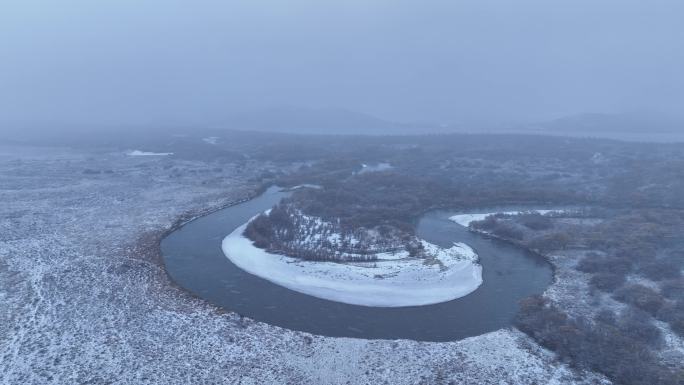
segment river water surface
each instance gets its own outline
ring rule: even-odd
[[[455,211],[440,211],[428,213],[420,220],[417,230],[418,236],[432,243],[445,247],[451,246],[453,242],[465,242],[478,253],[483,269],[483,284],[471,294],[455,300],[434,305],[394,308],[376,308],[344,304],[316,298],[287,289],[245,272],[234,265],[221,251],[222,239],[253,216],[270,208],[289,193],[271,188],[257,198],[218,211],[190,222],[167,236],[160,244],[167,271],[174,281],[191,292],[219,306],[256,320],[285,328],[329,336],[381,339],[409,339],[427,341],[450,341],[481,334],[510,326],[520,299],[530,295],[542,293],[552,280],[551,266],[539,257],[513,245],[473,233],[448,219]],[[508,206],[500,210],[523,210],[526,208]]]

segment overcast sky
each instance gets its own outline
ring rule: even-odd
[[[133,0],[0,0],[0,122],[28,123],[147,124],[212,124],[235,112],[274,106],[332,107],[355,110],[398,121],[455,122],[480,119],[507,120],[543,119],[583,112],[651,111],[677,114],[684,101],[684,0],[448,0],[442,1],[362,0],[327,1]]]

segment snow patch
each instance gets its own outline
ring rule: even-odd
[[[366,164],[361,164],[362,169],[354,173],[362,174],[370,172],[377,172],[386,171],[392,169],[393,167],[390,163],[382,162],[381,163],[373,164],[372,165]]]
[[[300,185],[299,185],[289,188],[289,190],[295,190],[303,188],[320,189],[324,188],[323,187],[319,185],[313,184],[302,184]]]
[[[136,150],[132,150],[134,151],[130,151],[126,154],[129,156],[166,156],[173,155],[173,153],[171,152],[158,153],[156,152],[151,152]]]
[[[460,214],[449,217],[450,220],[460,225],[465,227],[469,227],[472,222],[479,221],[483,220],[489,216],[498,214],[511,215],[518,215],[528,213],[535,213],[543,215],[550,213],[562,213],[566,210],[555,210],[543,209],[541,210],[535,210],[513,211],[496,212],[484,213],[472,213]]]

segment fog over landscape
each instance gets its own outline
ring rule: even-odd
[[[532,124],[585,113],[645,115],[649,121],[681,121],[684,98],[684,29],[681,22],[684,4],[676,0],[531,1],[368,1],[322,2],[298,0],[285,3],[274,1],[84,1],[49,2],[29,0],[3,2],[0,18],[0,117],[2,130],[115,129],[129,128],[142,129],[189,127],[215,127],[235,129],[299,130],[301,120],[315,121],[299,131],[341,131],[328,123],[343,112],[366,115],[413,126],[400,132],[496,129]],[[394,125],[367,123],[380,132],[394,133]],[[252,114],[266,120],[244,124]]]
[[[329,0],[60,0],[0,0],[0,385],[124,384],[347,385],[684,385],[684,22],[684,0]]]

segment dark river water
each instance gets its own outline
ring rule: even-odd
[[[376,308],[344,304],[317,298],[295,292],[245,272],[237,267],[221,252],[222,239],[253,216],[271,207],[288,194],[273,187],[259,197],[218,211],[190,222],[167,236],[160,244],[167,270],[174,281],[191,292],[226,309],[259,321],[286,328],[328,336],[379,339],[407,339],[427,341],[450,341],[481,334],[510,326],[521,298],[543,292],[553,279],[550,265],[539,257],[507,243],[477,235],[447,219],[456,212],[431,212],[421,219],[417,231],[420,237],[437,245],[448,247],[454,242],[463,242],[469,245],[478,253],[483,269],[483,284],[472,293],[464,297],[440,304],[397,308]]]

